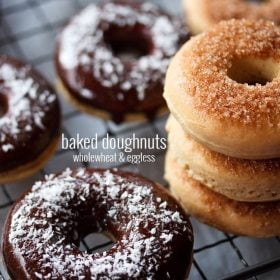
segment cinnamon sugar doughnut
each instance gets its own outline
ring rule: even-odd
[[[60,120],[60,109],[57,96],[54,90],[48,82],[36,71],[32,67],[21,62],[13,58],[5,56],[0,56],[0,184],[17,181],[26,177],[30,176],[41,168],[55,151],[59,142]]]
[[[280,16],[279,12],[280,8],[280,2],[277,0],[260,1],[231,0],[183,0],[183,4],[185,9],[187,21],[193,33],[196,34],[206,30],[212,25],[217,23],[223,20],[238,19],[246,19],[257,20],[261,19],[273,21],[278,25],[280,22]]]
[[[5,224],[3,240],[3,252],[5,264],[12,280],[63,279],[82,279],[86,280],[103,279],[131,279],[140,280],[144,279],[163,280],[173,279],[184,280],[188,275],[192,261],[193,233],[188,217],[178,203],[164,188],[153,182],[138,175],[115,170],[83,169],[73,170],[67,169],[63,174],[46,176],[45,180],[36,183],[11,209]],[[102,253],[89,253],[79,250],[80,239],[92,232],[107,232],[114,237],[115,243],[112,248]]]
[[[169,183],[171,191],[189,213],[204,223],[217,228],[222,231],[234,234],[260,238],[278,236],[280,235],[280,201],[270,202],[238,202],[225,197],[217,193],[195,180],[188,176],[188,171],[174,159],[172,154],[169,151],[166,158],[165,177]]]
[[[247,159],[266,159],[280,157],[280,96],[279,92],[280,84],[280,29],[271,22],[264,21],[236,20],[231,20],[219,24],[207,32],[193,38],[181,48],[173,60],[167,73],[164,95],[171,111],[186,133],[190,134],[196,140],[210,149],[229,156]]]
[[[189,35],[182,20],[168,14],[153,4],[144,2],[118,0],[111,3],[106,1],[97,5],[92,4],[71,19],[60,34],[56,50],[56,66],[61,92],[70,102],[80,110],[93,115],[97,115],[105,119],[112,119],[116,122],[141,120],[149,118],[166,111],[166,103],[162,97],[164,77],[171,58],[182,44],[188,39]],[[131,51],[134,55],[128,55]]]
[[[280,200],[280,159],[260,160],[247,160],[229,157],[210,150],[192,139],[189,135],[185,134],[181,127],[174,117],[170,117],[167,124],[168,138],[168,143],[169,149],[176,161],[183,166],[189,176],[215,191],[231,199],[239,201],[251,201],[259,202]]]

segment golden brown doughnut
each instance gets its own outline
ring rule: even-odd
[[[257,161],[232,158],[210,150],[192,139],[190,136],[186,135],[174,117],[170,116],[167,125],[169,150],[172,152],[173,157],[182,165],[187,172],[189,176],[207,186],[213,190],[229,198],[240,201],[259,201],[257,202],[280,200],[280,159],[262,160]]]
[[[267,237],[278,236],[280,233],[280,202],[261,202],[263,203],[238,202],[227,198],[215,192],[189,177],[185,168],[173,159],[173,155],[169,152],[166,159],[165,176],[169,183],[172,192],[182,204],[189,213],[203,222],[207,224],[229,233],[254,237]]]
[[[215,25],[210,31],[192,38],[189,42],[184,45],[172,61],[167,73],[164,95],[167,101],[169,108],[184,130],[199,142],[213,150],[229,156],[247,159],[264,159],[280,157],[280,96],[279,92],[280,84],[280,29],[271,22],[263,21],[231,20]]]
[[[185,11],[187,20],[190,27],[193,33],[196,34],[206,30],[212,25],[217,23],[223,20],[238,19],[248,19],[257,20],[262,19],[269,20],[273,21],[278,24],[280,23],[280,16],[279,12],[280,8],[280,0],[261,1],[253,3],[253,2],[241,0],[183,0],[183,4]]]

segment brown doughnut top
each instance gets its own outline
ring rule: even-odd
[[[182,49],[179,64],[182,74],[177,80],[178,87],[184,88],[184,93],[187,93],[191,103],[200,112],[213,119],[222,120],[227,120],[228,123],[241,124],[254,127],[278,127],[280,122],[280,97],[279,93],[280,83],[279,71],[280,55],[280,28],[276,26],[271,22],[264,21],[236,20],[229,20],[231,21],[222,22],[205,33],[195,37],[190,44],[186,44]],[[247,73],[244,70],[244,79],[248,78],[249,81],[236,81],[230,77],[231,68],[242,75],[243,68],[249,67],[251,63],[257,77],[246,77]],[[271,63],[270,67],[266,67],[266,63]],[[257,79],[263,79],[264,84]],[[258,80],[254,83],[254,78]],[[249,83],[252,78],[252,84]]]
[[[251,1],[237,0],[203,0],[205,3],[205,9],[207,14],[213,22],[218,22],[222,20],[239,19],[243,19],[243,18],[256,20],[263,19],[273,21],[278,24],[280,23],[280,16],[279,12],[280,6],[280,2],[277,0],[262,1],[260,0]]]
[[[188,39],[189,35],[182,21],[169,15],[156,6],[150,3],[143,3],[132,1],[118,1],[111,3],[107,2],[97,5],[90,5],[70,20],[59,37],[56,53],[56,66],[58,75],[64,86],[74,98],[83,103],[92,107],[110,112],[115,121],[122,121],[125,114],[138,112],[153,116],[165,103],[162,97],[164,77],[171,58],[182,43]],[[123,50],[124,54],[129,49],[139,52],[139,58],[126,58],[119,55]]]
[[[60,109],[56,94],[54,90],[43,77],[28,65],[26,65],[16,59],[5,56],[0,56],[0,173],[15,168],[30,162],[37,158],[40,153],[49,145],[53,137],[57,136],[59,132],[60,114]]]
[[[189,271],[192,258],[193,235],[192,230],[188,217],[176,201],[171,197],[167,191],[158,185],[140,176],[115,170],[81,169],[74,171],[67,169],[63,174],[46,176],[45,181],[38,182],[14,205],[9,214],[4,228],[3,247],[4,260],[12,279],[98,279],[169,279],[184,280]],[[117,241],[111,249],[102,253],[91,254],[86,252],[80,251],[78,247],[80,238],[92,232],[109,232]]]

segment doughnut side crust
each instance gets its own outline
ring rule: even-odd
[[[81,103],[76,99],[73,96],[63,85],[63,84],[59,78],[57,78],[57,81],[56,86],[59,92],[63,95],[66,100],[80,111],[84,112],[89,115],[96,116],[105,120],[111,120],[112,117],[111,114],[104,110],[99,109],[95,108],[92,106],[85,103]],[[162,107],[158,108],[156,112],[155,111],[152,115],[148,115],[145,113],[127,113],[122,116],[119,120],[116,116],[115,118],[116,122],[120,121],[127,122],[139,122],[146,121],[155,116],[161,116],[167,113],[169,111],[165,103]]]
[[[138,175],[115,170],[83,169],[73,170],[68,169],[59,175],[47,175],[44,181],[37,182],[11,209],[4,228],[3,247],[4,260],[8,271],[12,279],[83,279],[156,279],[160,280],[169,279],[186,279],[192,260],[193,235],[191,226],[187,215],[174,198],[163,187]],[[79,250],[79,239],[92,232],[107,232],[114,237],[115,243],[111,249],[102,253],[89,253]]]
[[[279,90],[280,80],[279,76],[280,48],[280,29],[270,22],[262,21],[233,20],[226,22],[222,22],[208,32],[194,37],[182,47],[170,64],[167,74],[164,93],[168,106],[174,116],[182,126],[184,130],[199,142],[213,150],[229,156],[247,159],[263,159],[280,157],[280,125]],[[253,85],[236,81],[230,77],[228,72],[235,63],[246,63],[246,67],[249,65],[258,71],[263,70],[260,74],[272,80],[263,85],[259,84]]]
[[[165,177],[169,183],[171,191],[184,207],[186,211],[204,223],[217,228],[222,231],[234,234],[260,238],[267,237],[279,236],[280,232],[280,202],[264,202],[260,203],[238,202],[227,198],[215,192],[188,176],[187,170],[174,159],[172,154],[168,153],[166,158]]]
[[[239,201],[257,202],[270,201],[275,201],[280,199],[280,159],[266,160],[247,160],[229,157],[216,152],[211,151],[191,138],[189,135],[185,134],[178,122],[171,116],[168,121],[167,128],[169,149],[176,161],[182,165],[190,177],[196,180],[217,192],[231,199]]]
[[[55,152],[58,146],[60,138],[59,136],[55,136],[54,138],[49,145],[40,155],[38,155],[36,159],[32,161],[22,165],[19,167],[14,168],[7,171],[0,172],[0,184],[6,184],[22,180],[31,176],[34,174],[43,167]]]

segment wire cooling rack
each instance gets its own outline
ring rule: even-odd
[[[55,80],[55,74],[53,66],[54,43],[56,35],[67,19],[87,4],[94,1],[80,0],[0,0],[1,17],[0,34],[0,53],[14,56],[30,63],[40,71],[54,84]],[[280,278],[280,238],[262,239],[254,239],[229,235],[211,228],[192,219],[195,236],[194,263],[189,279],[228,279],[257,279],[268,280]],[[134,133],[139,137],[153,137],[156,133],[165,138],[164,128],[166,116],[160,117],[152,122],[117,125],[109,121],[105,121],[92,117],[87,116],[78,112],[61,99],[64,120],[63,125],[63,133],[69,138],[79,133],[81,137],[91,137],[97,133],[100,139],[108,133],[112,137],[129,137]],[[41,178],[47,173],[59,172],[67,167],[76,167],[86,165],[73,162],[73,154],[79,154],[79,150],[64,150],[59,148],[55,155],[43,169],[31,178],[19,183],[0,186],[0,224],[1,232],[9,208],[20,195],[37,180]],[[164,184],[163,175],[164,151],[152,151],[157,157],[157,165],[143,164],[133,165],[126,163],[117,166],[123,169],[139,172],[145,176]],[[106,249],[112,245],[112,241],[100,234],[91,234],[81,241],[81,249],[92,252]],[[153,1],[174,13],[180,13],[180,0],[160,0]],[[98,167],[113,167],[109,164],[102,164]],[[118,150],[112,151],[100,151],[106,153],[121,152]]]

